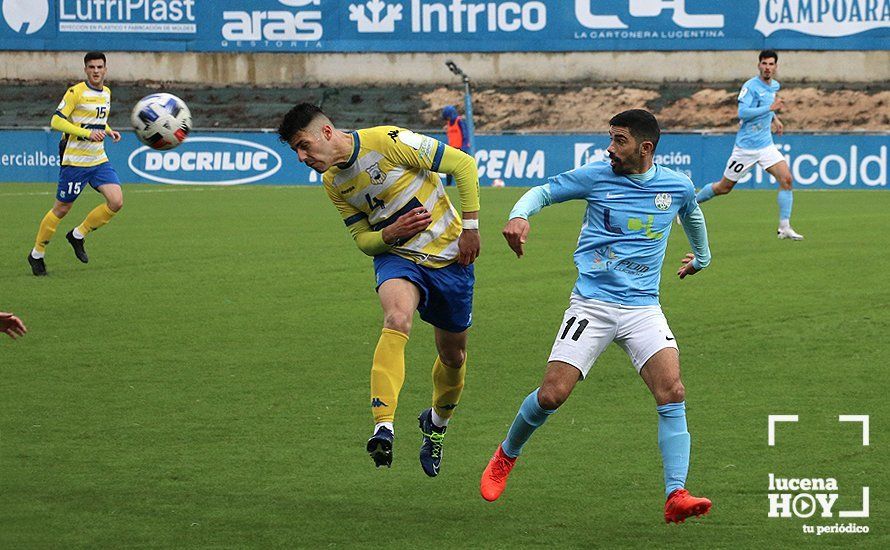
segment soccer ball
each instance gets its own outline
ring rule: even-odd
[[[167,93],[155,93],[142,98],[135,106],[131,114],[131,123],[139,140],[150,147],[159,150],[167,150],[175,147],[185,140],[192,128],[191,114],[185,103],[177,96]]]
[[[494,187],[498,188],[506,186],[505,185],[505,183],[502,179],[498,178],[492,181],[491,186]]]

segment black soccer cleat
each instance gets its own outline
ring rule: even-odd
[[[392,431],[385,427],[380,427],[372,437],[367,441],[367,451],[373,460],[377,468],[386,467],[390,469],[392,461],[392,452],[394,435]]]
[[[424,473],[430,477],[436,477],[439,473],[443,452],[443,446],[445,435],[446,427],[439,427],[434,424],[432,420],[432,409],[428,408],[420,413],[418,419],[420,429],[422,433],[422,442],[419,456],[421,465]]]
[[[34,258],[29,251],[28,257],[28,261],[31,267],[34,276],[46,276],[47,274],[44,258]]]
[[[66,234],[66,238],[71,245],[78,260],[79,260],[83,263],[88,263],[89,259],[84,247],[84,239],[80,239],[76,238],[73,234],[73,229]]]

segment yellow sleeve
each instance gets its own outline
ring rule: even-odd
[[[462,212],[472,212],[480,210],[478,170],[474,158],[462,151],[447,145],[440,143],[440,147],[444,150],[439,167],[439,171],[453,175],[459,192]]]
[[[78,103],[79,94],[75,87],[71,87],[66,92],[62,100],[55,111],[55,115],[59,115],[62,119],[68,119],[75,109]]]
[[[395,129],[387,134],[393,139],[387,139],[388,145],[386,154],[402,165],[429,170],[433,172],[444,172],[454,175],[459,192],[462,212],[473,212],[479,210],[479,190],[478,173],[475,160],[467,154],[430,137],[403,129]]]
[[[343,220],[359,249],[367,255],[374,256],[390,250],[391,246],[385,243],[382,236],[382,231],[371,231],[366,214],[356,209],[346,201],[325,181],[324,187],[327,194],[339,212]]]
[[[71,135],[84,138],[88,138],[92,132],[88,129],[72,124],[68,119],[77,106],[79,95],[74,86],[67,90],[63,99],[58,106],[51,120],[51,127],[55,130]]]
[[[348,227],[359,249],[368,256],[374,256],[389,251],[392,247],[383,240],[382,231],[371,231],[369,223],[366,218],[364,218]]]
[[[91,134],[91,130],[84,128],[78,126],[61,117],[59,114],[55,114],[51,120],[51,127],[55,130],[78,137],[89,138]]]

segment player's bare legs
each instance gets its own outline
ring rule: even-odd
[[[104,184],[98,187],[98,190],[106,200],[106,204],[111,211],[118,212],[122,209],[123,203],[123,198],[122,189],[120,185],[108,183],[110,184]]]
[[[803,240],[804,237],[795,231],[790,224],[790,220],[793,202],[792,185],[793,187],[793,178],[786,161],[780,161],[765,170],[776,179],[780,185],[780,189],[778,193],[779,217],[779,227],[777,232],[779,239]]]
[[[378,289],[378,294],[384,313],[384,326],[374,354],[371,372],[371,407],[375,422],[374,435],[368,440],[367,450],[378,468],[383,466],[390,467],[392,460],[393,422],[398,398],[405,376],[405,362],[404,351],[412,326],[414,313],[420,301],[420,292],[414,284],[404,279],[390,279],[383,282]]]
[[[662,455],[667,499],[664,513],[666,522],[683,522],[688,517],[706,514],[710,509],[711,503],[708,499],[693,497],[684,488],[688,471],[690,450],[690,436],[687,430],[685,411],[685,391],[680,375],[679,352],[673,348],[664,348],[648,359],[639,373],[655,398],[659,417],[658,424],[658,443]]]
[[[552,361],[548,363],[546,372],[540,388],[538,391],[538,401],[541,407],[546,410],[555,410],[567,400],[577,383],[581,378],[581,373],[577,368],[567,363],[559,361]]]
[[[664,348],[652,356],[645,364],[640,373],[641,378],[643,379],[659,406],[669,403],[678,403],[685,400],[685,390],[680,377],[679,353],[675,348]]]
[[[60,218],[64,218],[71,209],[74,203],[66,203],[56,200],[52,208],[52,211],[56,217]]]

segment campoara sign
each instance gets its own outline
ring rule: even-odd
[[[233,185],[257,182],[271,177],[281,169],[282,160],[279,154],[269,147],[247,140],[219,137],[191,137],[176,149],[165,151],[157,151],[145,146],[136,149],[129,156],[128,165],[135,174],[151,181],[170,184],[213,185]]]
[[[765,36],[769,36],[776,31],[787,30],[820,37],[838,37],[849,36],[876,29],[890,28],[890,0],[759,0],[759,12],[755,28]]]

